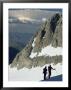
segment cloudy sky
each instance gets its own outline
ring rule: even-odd
[[[46,20],[44,19],[50,17],[54,14],[56,13],[54,12],[60,12],[61,14],[62,10],[60,9],[10,9],[9,12],[9,17],[15,17],[21,20],[24,19],[29,19],[27,20],[31,19],[35,20],[33,19],[40,20]]]

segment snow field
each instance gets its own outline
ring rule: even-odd
[[[10,68],[10,65],[8,69],[9,70],[8,73],[9,76],[8,77],[9,81],[38,81],[43,80],[43,69],[46,65],[48,68],[48,64],[47,64],[42,67],[34,67],[36,68],[33,67],[30,69],[24,67],[23,69],[18,70],[15,68]],[[56,76],[62,74],[62,65],[59,63],[55,65],[51,64],[53,68],[57,69],[56,70],[52,70],[52,76]],[[47,74],[48,76],[48,73]]]

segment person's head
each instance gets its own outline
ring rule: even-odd
[[[48,66],[51,67],[51,65]]]

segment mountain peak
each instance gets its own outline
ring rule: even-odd
[[[39,29],[37,33],[36,31],[36,33],[29,42],[23,50],[19,53],[18,53],[13,61],[13,64],[12,62],[11,67],[17,67],[17,69],[19,69],[25,67],[31,68],[33,66],[42,66],[47,63],[52,63],[52,62],[56,64],[56,63],[61,62],[62,62],[62,53],[61,55],[62,49],[62,16],[58,13],[56,13],[56,14],[44,22],[43,25],[41,25],[40,31]],[[46,50],[43,50],[43,48],[44,48],[47,47]],[[31,58],[31,54],[33,54],[33,58]],[[54,53],[53,55],[49,55],[53,53]],[[51,48],[49,47],[51,44]]]

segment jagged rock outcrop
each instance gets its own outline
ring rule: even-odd
[[[61,15],[57,23],[55,31],[52,42],[52,46],[55,47],[60,46],[58,47],[62,47],[62,30],[63,32],[62,27],[62,18]]]
[[[45,57],[43,56],[34,58],[33,61],[33,65],[34,67],[38,66],[42,66],[46,64],[49,64],[54,63],[55,64],[63,62],[62,61],[62,56],[60,55],[58,56],[54,56],[50,57],[50,56]]]
[[[29,56],[32,49],[32,45],[33,39],[31,39],[24,49],[19,53],[18,53],[13,61],[13,64],[12,62],[11,67],[17,67],[17,69],[20,69],[24,67],[31,68],[32,66],[32,60],[29,59]]]
[[[39,52],[40,51],[42,47],[46,47],[47,45],[52,44],[52,46],[56,47],[60,46],[58,47],[62,46],[62,16],[59,14],[55,14],[51,19],[47,19],[49,20],[47,21],[42,25],[41,29],[38,33],[36,38],[35,45],[33,51],[35,52]],[[42,33],[45,32],[45,34]]]
[[[15,60],[14,58],[12,65],[11,63],[11,67],[17,67],[17,69],[20,69],[24,67],[31,68],[32,66],[36,67],[37,66],[42,66],[46,64],[47,63],[53,63],[57,64],[59,61],[61,64],[62,60],[62,56],[61,55],[57,56],[45,56],[47,57],[42,56],[34,58],[33,59],[29,58],[29,56],[33,50],[34,53],[37,52],[39,53],[41,50],[43,48],[51,44],[53,47],[62,47],[62,17],[61,15],[57,13],[58,14],[56,14],[45,22],[41,27],[39,31],[38,29],[38,31],[33,37],[22,51],[16,55]],[[31,44],[34,42],[34,45]]]

